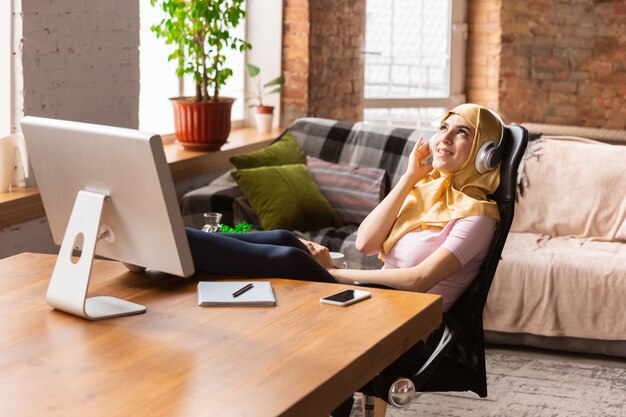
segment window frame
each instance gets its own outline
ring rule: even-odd
[[[415,97],[411,98],[368,98],[364,96],[363,105],[364,109],[421,108],[432,108],[437,107],[448,108],[452,108],[466,101],[465,88],[465,64],[466,42],[468,34],[467,15],[467,0],[451,0],[450,41],[449,92],[448,97],[426,98]]]
[[[247,0],[246,31],[246,40],[252,44],[253,48],[245,52],[244,65],[250,63],[260,68],[263,81],[267,82],[282,74],[283,0],[265,0],[261,1]],[[277,128],[280,124],[280,108],[282,94],[273,94],[264,99],[265,104],[275,107],[274,112],[273,127]],[[255,126],[254,116],[255,112],[254,108],[244,108],[244,126]],[[244,98],[248,93],[248,88],[256,84],[246,73],[244,80]]]

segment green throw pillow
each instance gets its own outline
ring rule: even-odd
[[[240,188],[259,217],[261,225],[264,229],[313,230],[328,227],[340,227],[342,223],[334,209],[323,195],[313,180],[305,164],[290,164],[289,165],[271,166],[237,170],[232,173]]]
[[[306,156],[291,133],[286,133],[282,138],[269,146],[261,150],[246,154],[233,156],[228,160],[238,169],[257,168],[255,167],[270,166],[292,164],[306,164]]]

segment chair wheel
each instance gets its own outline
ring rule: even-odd
[[[388,396],[390,404],[396,407],[400,408],[405,407],[414,399],[416,392],[415,386],[413,382],[409,379],[405,378],[400,378],[393,382],[389,390]]]

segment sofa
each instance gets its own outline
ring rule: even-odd
[[[361,168],[368,170],[364,175],[375,175],[371,172],[378,170],[383,174],[379,190],[371,190],[368,197],[378,203],[400,179],[408,164],[408,155],[421,135],[426,139],[433,134],[434,130],[418,130],[360,123],[355,124],[320,118],[302,118],[297,120],[277,138],[277,142],[287,134],[292,134],[308,159],[313,158],[332,164],[330,170],[340,171],[346,167],[353,169]],[[255,230],[262,229],[258,217],[239,188],[237,183],[229,170],[207,185],[186,193],[181,200],[181,209],[186,226],[201,228],[204,222],[202,216],[204,212],[216,211],[223,213],[223,222],[230,225],[245,221],[253,225]],[[375,256],[365,256],[355,249],[356,230],[359,224],[348,216],[340,227],[332,226],[314,230],[293,230],[298,236],[326,245],[330,250],[344,253],[346,262],[350,268],[374,269],[382,267],[382,262]]]
[[[626,135],[600,129],[583,129],[581,133],[597,141],[575,137],[582,130],[548,125],[523,124],[535,136],[520,167],[518,197],[514,222],[495,275],[484,312],[484,324],[487,342],[525,345],[582,352],[626,356],[626,264],[626,242],[620,238],[626,211],[626,178],[623,174],[626,158]],[[301,118],[289,127],[277,140],[292,134],[309,161],[320,160],[330,163],[330,171],[353,169],[378,170],[383,173],[381,188],[370,190],[370,197],[380,201],[397,182],[407,166],[409,153],[420,136],[430,137],[432,130],[418,130],[360,123],[353,124],[318,118]],[[224,223],[233,224],[246,220],[257,229],[262,228],[257,215],[229,170],[210,183],[183,196],[180,206],[187,226],[202,228],[202,212],[217,211],[223,213]],[[345,259],[350,268],[373,269],[383,266],[376,256],[365,257],[354,248],[358,223],[354,219],[341,225],[314,229],[304,227],[294,233],[347,255]],[[561,132],[569,137],[556,137]]]
[[[626,132],[619,131],[524,123],[532,136],[518,174],[518,199],[513,223],[484,309],[484,325],[487,342],[528,345],[537,347],[626,357],[626,232]]]

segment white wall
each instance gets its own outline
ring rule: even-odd
[[[0,259],[18,254],[24,252],[46,253],[57,254],[59,247],[54,244],[49,225],[46,217],[32,220],[0,230]]]
[[[11,60],[12,38],[12,27],[11,0],[2,0],[0,3],[0,137],[6,136],[12,133],[12,125],[11,121],[12,113],[11,109],[12,71]]]
[[[23,114],[65,119],[134,128],[138,127],[139,63],[139,2],[123,0],[21,0],[23,24],[22,51],[23,85]]]

